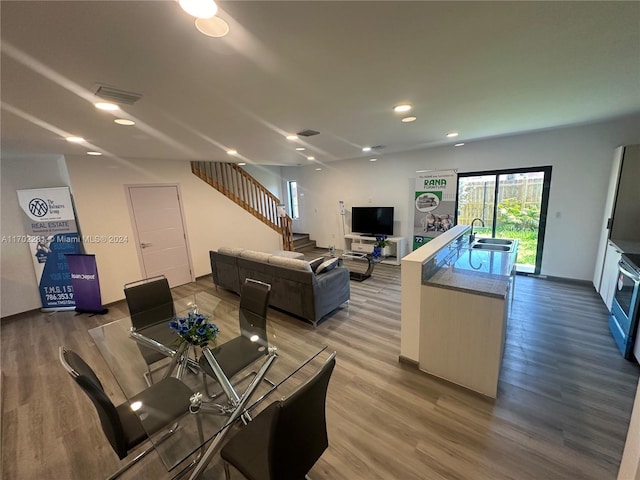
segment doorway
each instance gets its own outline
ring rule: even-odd
[[[519,243],[516,267],[517,272],[540,274],[547,214],[548,200],[551,178],[551,166],[466,173],[458,173],[457,207],[456,224],[470,225],[474,219],[479,218],[484,224],[484,228],[476,223],[474,231],[481,235],[499,238],[517,238]]]
[[[193,281],[191,265],[183,216],[179,193],[178,185],[145,185],[143,186],[126,186],[134,232],[136,237],[138,252],[145,279],[163,274],[167,279],[171,288]]]

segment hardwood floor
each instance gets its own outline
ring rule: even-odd
[[[315,328],[272,308],[268,317],[291,342],[322,341],[338,352],[337,365],[328,390],[327,411],[330,446],[309,475],[314,479],[458,479],[463,480],[532,479],[616,479],[640,368],[620,356],[606,326],[607,311],[593,287],[518,276],[497,398],[494,402],[424,374],[398,361],[400,335],[400,267],[376,265],[373,276],[364,282],[351,282],[352,301]],[[2,478],[8,480],[45,478],[100,479],[115,471],[120,464],[100,430],[93,407],[58,364],[57,349],[61,343],[79,352],[95,369],[113,400],[122,401],[122,395],[87,332],[89,328],[128,315],[125,303],[118,302],[105,317],[59,313],[28,313],[1,322],[2,370],[4,375],[2,411]],[[122,478],[171,478],[154,452]],[[194,283],[173,290],[177,298],[201,289],[237,303],[238,296],[214,287],[209,276]],[[222,469],[217,461],[206,470],[204,478],[223,479]],[[306,254],[311,259],[326,252],[316,249]]]

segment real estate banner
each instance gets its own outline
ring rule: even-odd
[[[416,180],[412,201],[414,205],[413,218],[413,251],[454,226],[457,183],[457,174],[455,170],[430,171],[420,175]]]
[[[74,291],[65,254],[82,252],[69,187],[17,190],[19,204],[24,214],[25,235],[24,239],[30,248],[36,276],[40,292],[42,307],[46,311],[75,309]]]
[[[109,311],[102,306],[99,280],[95,255],[91,254],[66,254],[65,256],[68,262],[76,305],[75,310],[81,313],[90,313],[103,314]]]

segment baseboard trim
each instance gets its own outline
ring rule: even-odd
[[[419,368],[419,362],[402,355],[399,355],[398,359],[399,363],[405,364],[406,365],[411,366],[417,369]]]

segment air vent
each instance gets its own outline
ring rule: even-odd
[[[106,85],[98,84],[95,90],[95,95],[103,99],[111,101],[120,104],[132,105],[140,99],[142,95],[134,92],[130,92]]]
[[[381,150],[387,147],[385,146],[387,145],[377,145],[370,147],[374,150]]]
[[[307,137],[318,135],[320,132],[308,129],[307,129],[297,133],[298,136],[302,136]]]

